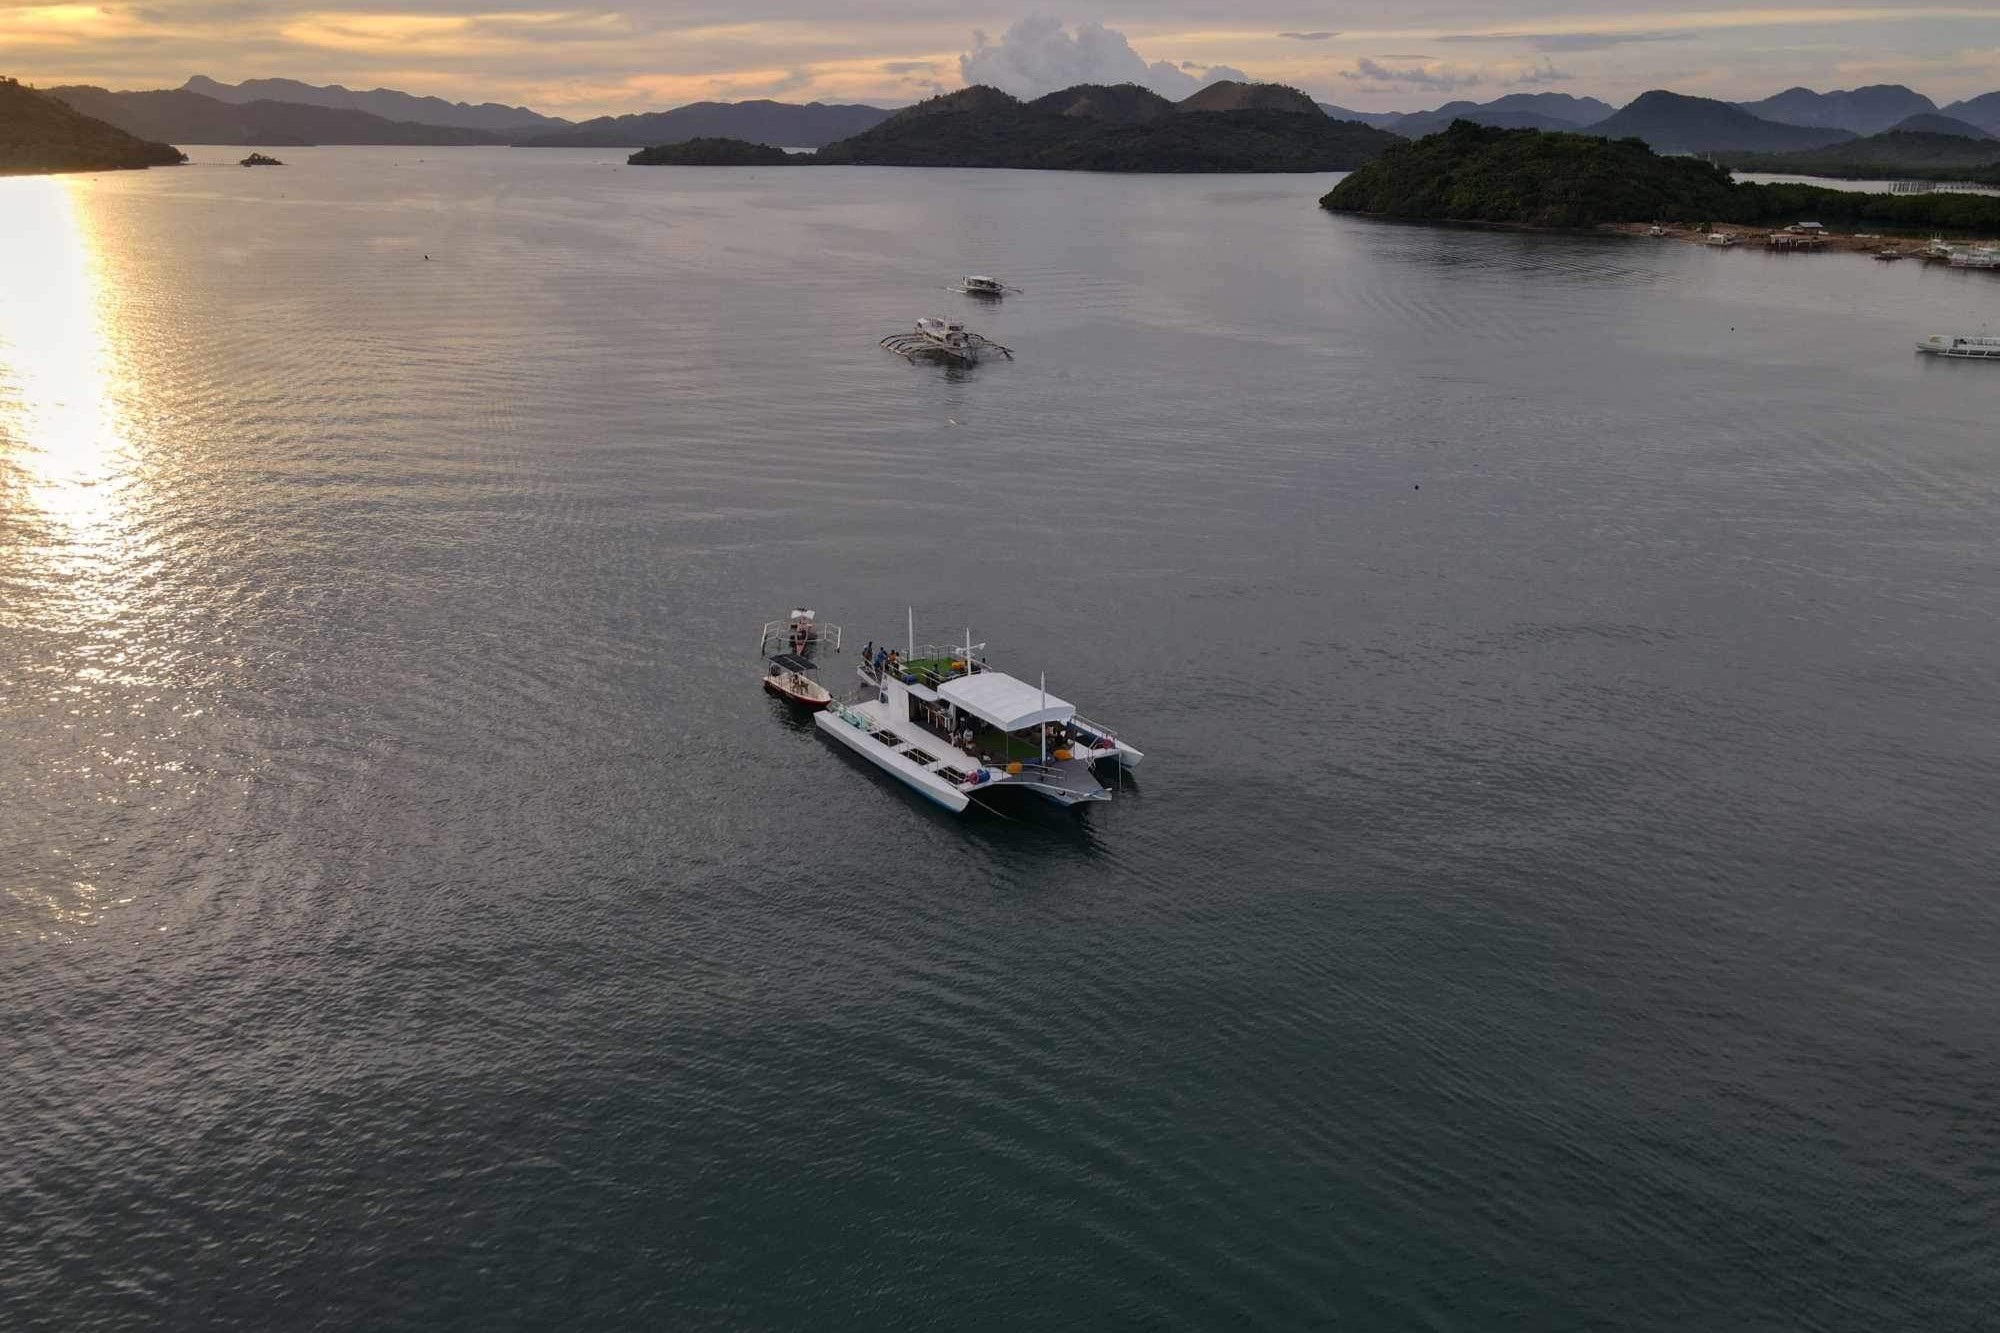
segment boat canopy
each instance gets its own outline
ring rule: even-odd
[[[976,674],[956,678],[945,682],[936,689],[939,698],[1005,732],[1013,732],[1046,723],[1067,723],[1075,716],[1074,706],[1032,684],[998,672],[982,671]]]
[[[802,674],[808,674],[817,670],[817,664],[809,659],[790,653],[773,655],[769,660],[772,666]]]

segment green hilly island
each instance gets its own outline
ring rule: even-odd
[[[1177,103],[1134,85],[1079,85],[1025,103],[995,88],[977,85],[906,108],[874,128],[822,148],[816,156],[820,163],[910,166],[1008,168],[1132,172],[1314,172],[1352,169],[1401,141],[1396,136],[1358,123],[1329,119],[1305,94],[1283,86],[1222,81]]]
[[[74,110],[66,104],[11,79],[0,79],[0,175],[130,169],[183,163],[186,155],[170,145],[146,141]]]
[[[656,145],[631,154],[626,161],[631,165],[754,166],[781,166],[813,160],[808,156],[789,154],[780,148],[733,138],[699,137],[678,142]]]
[[[1495,128],[1459,121],[1442,133],[1397,145],[1343,180],[1320,201],[1329,210],[1412,220],[1468,222],[1554,228],[1649,222],[1765,224],[1813,219],[1828,223],[1863,223],[1899,230],[2000,231],[2000,198],[1966,194],[1892,195],[1841,191],[1811,186],[1736,183],[1726,169],[1692,157],[1660,156],[1638,138],[1607,139],[1585,134]]]

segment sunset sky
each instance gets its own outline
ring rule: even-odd
[[[117,88],[175,87],[196,72],[229,82],[269,75],[521,104],[572,117],[667,107],[698,99],[772,98],[897,104],[980,80],[1028,94],[1084,80],[1137,79],[1171,92],[1218,74],[1282,81],[1359,110],[1409,109],[1524,90],[1566,91],[1620,101],[1651,87],[1743,100],[1801,83],[1822,89],[1903,82],[1944,102],[2000,88],[2000,3],[1776,7],[1745,2],[1688,6],[1660,0],[1534,0],[1504,7],[1480,0],[1403,0],[1400,4],[1245,0],[1227,5],[1182,0],[1114,8],[1019,9],[901,0],[749,0],[645,0],[557,9],[543,0],[429,0],[397,7],[356,0],[156,0],[131,5],[0,3],[0,71],[39,84],[86,82]]]

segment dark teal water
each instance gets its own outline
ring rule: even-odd
[[[1993,321],[2000,280],[1912,265],[1371,225],[1321,214],[1318,178],[1160,179],[947,172],[626,170],[592,152],[298,150],[287,166],[0,183],[0,1324],[10,1328],[717,1327],[1975,1328],[2000,1304],[2000,820],[2000,367],[1920,362],[1913,339]],[[1137,785],[1087,815],[951,820],[857,766],[757,690],[756,627],[799,600],[863,637],[974,635],[1146,749]],[[1020,357],[957,375],[885,355],[875,341],[928,312],[963,313]],[[965,269],[999,272],[1026,293],[976,313],[940,289]]]

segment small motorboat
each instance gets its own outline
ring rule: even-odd
[[[1732,234],[1720,232],[1711,232],[1705,239],[1705,245],[1720,248],[1736,247],[1739,243],[1736,237]]]
[[[817,664],[804,657],[787,653],[770,658],[762,684],[767,691],[801,707],[811,710],[823,709],[833,702],[831,693],[812,676]]]
[[[1018,293],[1020,289],[1008,285],[996,278],[986,275],[971,274],[962,278],[960,284],[956,287],[949,289],[964,295],[996,299],[1002,298],[1009,294]]]
[[[1873,258],[1883,262],[1892,262],[1901,260],[1907,257],[1903,251],[1892,247],[1888,247],[1874,253]]]

